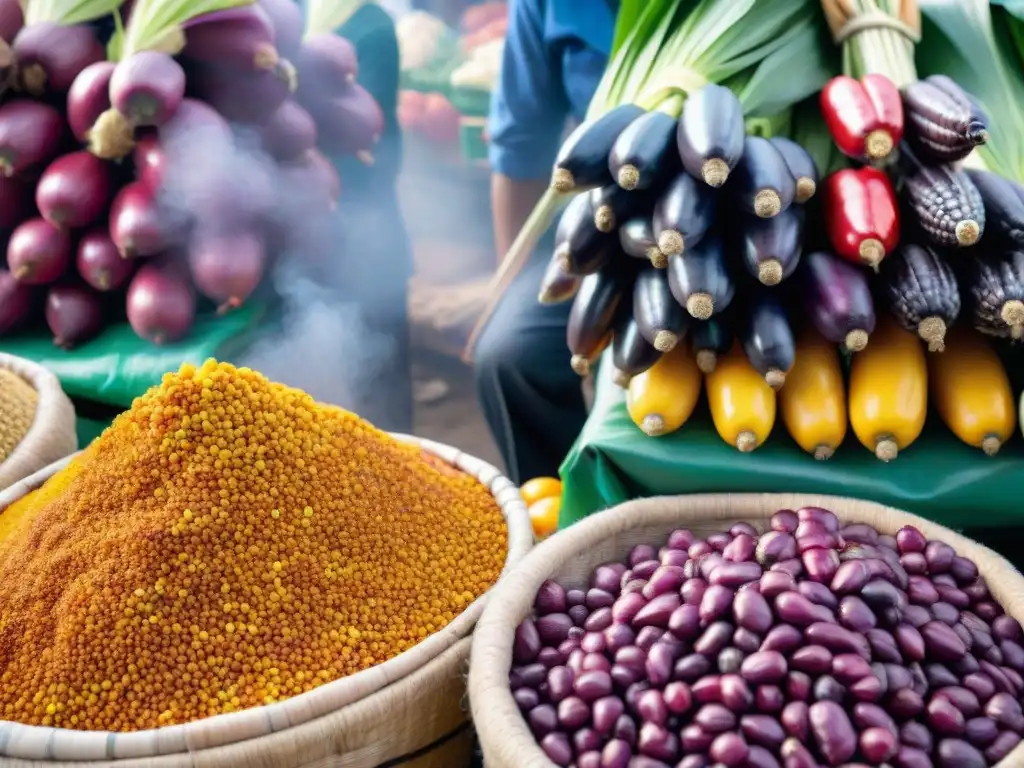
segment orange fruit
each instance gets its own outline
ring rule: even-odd
[[[561,496],[550,496],[538,500],[529,505],[528,509],[534,533],[537,539],[545,538],[557,530],[561,501]]]
[[[552,497],[560,496],[562,488],[561,482],[558,478],[550,477],[537,477],[526,482],[522,485],[520,490],[523,498],[527,505],[531,505],[541,499]]]

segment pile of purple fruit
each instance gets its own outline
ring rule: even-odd
[[[584,768],[792,768],[887,766],[894,768],[983,768],[996,765],[1019,745],[1024,728],[1024,652],[1022,627],[993,599],[975,563],[909,525],[890,537],[865,524],[842,525],[832,511],[812,507],[776,512],[765,534],[744,522],[702,540],[686,529],[673,531],[662,548],[638,544],[625,560],[596,567],[585,591],[545,581],[535,600],[535,613],[517,628],[510,681],[515,700],[544,753],[557,765]]]

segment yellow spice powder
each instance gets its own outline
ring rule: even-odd
[[[138,400],[62,476],[22,501],[12,531],[0,545],[0,720],[87,730],[127,731],[184,722],[284,699],[387,660],[445,626],[498,578],[507,550],[507,531],[500,510],[487,489],[463,473],[437,470],[414,448],[399,443],[347,411],[317,404],[304,393],[268,381],[255,372],[209,361],[198,369],[187,365]]]
[[[39,395],[32,386],[18,375],[6,369],[0,368],[0,462],[4,461],[23,439],[29,430],[35,417]]]

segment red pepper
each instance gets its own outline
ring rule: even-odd
[[[821,110],[829,132],[837,146],[847,156],[861,160],[880,160],[888,156],[899,143],[903,134],[904,117],[901,96],[895,85],[883,75],[869,73],[859,81],[844,75],[834,77],[821,92]]]
[[[835,252],[848,261],[869,265],[877,270],[879,264],[898,244],[900,231],[897,199],[889,177],[882,171],[869,166],[858,169],[847,169],[836,172],[826,179],[825,196],[825,217],[828,237]]]

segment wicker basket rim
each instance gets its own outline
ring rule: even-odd
[[[0,720],[0,757],[42,760],[97,760],[136,759],[196,751],[232,744],[280,731],[315,719],[374,694],[416,670],[470,634],[483,609],[489,591],[479,597],[443,629],[388,661],[283,701],[183,724],[126,733],[90,732],[29,725]],[[508,523],[508,553],[499,581],[533,545],[533,533],[527,510],[517,487],[494,466],[447,444],[403,434],[392,434],[395,438],[415,445],[476,478],[490,490]],[[0,493],[0,511],[35,488],[74,459],[76,453],[49,466]]]

